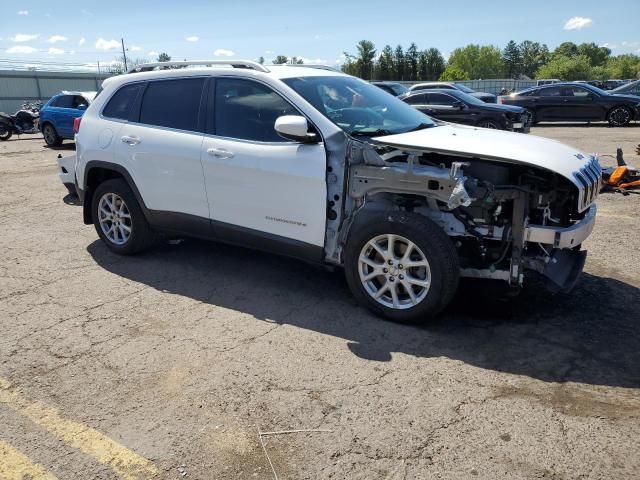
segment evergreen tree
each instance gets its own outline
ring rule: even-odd
[[[505,68],[505,72],[509,78],[516,78],[521,72],[522,61],[520,49],[514,40],[510,40],[504,49],[502,53],[502,58]]]
[[[405,80],[405,58],[402,46],[398,44],[394,52],[394,72],[395,80],[400,81]]]

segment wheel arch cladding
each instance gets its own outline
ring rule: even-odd
[[[131,176],[127,170],[120,165],[101,161],[89,161],[86,166],[84,176],[84,183],[85,191],[83,201],[83,219],[85,224],[89,224],[93,223],[92,214],[93,193],[100,184],[107,180],[117,178],[121,178],[126,182],[133,192],[146,218],[148,219],[148,212],[144,202]]]

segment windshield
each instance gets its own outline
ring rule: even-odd
[[[623,85],[616,88],[610,91],[610,93],[625,93],[633,90],[637,87],[640,86],[640,81],[635,81]]]
[[[392,90],[396,93],[396,96],[402,95],[408,91],[408,88],[403,85],[399,84],[391,84],[390,86]]]
[[[423,128],[431,127],[436,125],[432,119],[410,106],[367,82],[353,77],[339,76],[329,76],[325,77],[300,77],[282,80],[334,123],[349,134],[370,136],[395,134]]]
[[[475,91],[470,88],[460,84],[455,84],[458,90],[459,90],[465,93],[472,93]]]

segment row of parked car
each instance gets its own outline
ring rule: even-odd
[[[549,122],[584,121],[608,121],[611,126],[619,127],[628,125],[632,120],[640,120],[640,80],[623,85],[611,91],[606,91],[586,82],[565,82],[544,84],[506,95],[497,96],[487,92],[477,92],[463,85],[449,82],[435,82],[419,83],[408,88],[398,82],[372,82],[377,86],[390,93],[428,115],[446,121],[490,128],[528,132],[531,125],[541,121]]]

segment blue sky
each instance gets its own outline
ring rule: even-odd
[[[355,44],[362,39],[372,40],[380,51],[385,44],[408,46],[414,40],[419,48],[437,47],[446,55],[455,48],[469,43],[492,44],[502,47],[512,38],[518,42],[527,39],[547,43],[551,49],[563,41],[592,42],[611,47],[614,53],[640,53],[640,0],[621,0],[610,2],[584,0],[555,2],[472,1],[456,0],[447,2],[422,0],[349,2],[329,0],[313,1],[272,0],[268,1],[238,0],[234,2],[142,0],[70,3],[35,0],[4,5],[0,20],[0,59],[79,63],[109,63],[120,53],[119,38],[124,37],[129,56],[154,59],[158,52],[166,51],[175,59],[192,59],[233,57],[254,59],[263,56],[268,63],[278,54],[301,57],[317,62],[335,65],[344,50],[355,53]]]

